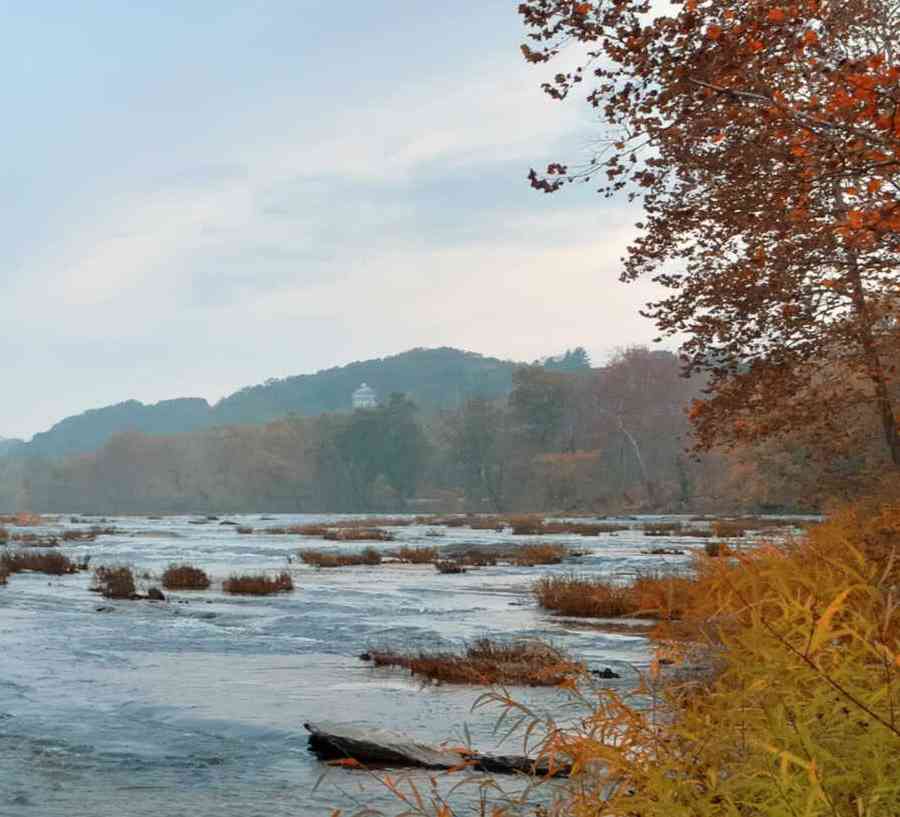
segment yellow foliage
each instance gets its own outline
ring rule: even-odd
[[[806,539],[777,547],[770,545],[733,559],[701,559],[687,617],[710,672],[693,674],[691,680],[645,687],[630,701],[609,690],[583,696],[592,709],[579,728],[559,730],[547,721],[545,748],[573,762],[576,772],[557,813],[579,817],[826,817],[896,817],[900,812],[900,624],[897,595],[900,505],[847,508],[811,531]]]

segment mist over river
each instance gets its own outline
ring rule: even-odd
[[[364,804],[390,806],[393,801],[360,771],[332,768],[316,791],[312,790],[326,768],[308,752],[304,721],[334,720],[397,730],[429,742],[464,741],[465,724],[479,750],[494,748],[497,710],[470,710],[482,689],[466,686],[424,686],[402,670],[374,668],[357,657],[370,646],[453,647],[480,636],[548,638],[596,668],[612,667],[623,679],[608,683],[629,686],[651,657],[645,639],[635,635],[605,634],[549,615],[537,608],[527,590],[537,575],[573,572],[625,578],[639,570],[683,570],[701,539],[646,537],[631,519],[632,530],[596,536],[550,535],[538,537],[423,525],[393,528],[397,542],[376,544],[383,552],[405,544],[446,546],[455,543],[566,542],[586,554],[559,566],[478,568],[461,575],[440,575],[429,565],[383,565],[319,570],[286,558],[302,547],[347,551],[368,545],[328,542],[310,537],[259,534],[266,527],[336,521],[347,516],[232,516],[227,519],[258,529],[247,536],[215,519],[199,525],[196,517],[115,517],[105,522],[118,532],[60,549],[74,559],[90,554],[93,565],[122,563],[157,577],[139,582],[145,590],[173,560],[203,567],[214,579],[208,592],[167,592],[167,602],[109,601],[89,591],[91,573],[59,577],[19,572],[0,591],[0,817],[227,817],[327,815],[336,807],[349,814]],[[268,598],[226,596],[220,582],[234,571],[280,570],[289,567],[296,591]],[[562,693],[554,689],[515,690],[539,708],[558,709]],[[98,521],[61,517],[52,529],[85,527]],[[685,549],[685,556],[648,555],[641,551],[665,546]],[[510,740],[503,751],[519,751],[521,744]]]

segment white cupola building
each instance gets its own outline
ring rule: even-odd
[[[362,383],[359,388],[354,391],[352,395],[352,405],[354,409],[362,409],[373,408],[377,406],[377,399],[376,392],[369,386],[365,383]]]

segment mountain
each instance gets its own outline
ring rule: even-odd
[[[20,447],[24,445],[24,441],[19,439],[0,437],[0,456],[4,456],[8,454],[12,453]]]
[[[89,411],[64,419],[45,432],[36,434],[30,443],[18,449],[31,456],[56,457],[95,451],[117,432],[136,431],[152,434],[170,434],[226,425],[265,423],[292,414],[311,416],[330,411],[350,409],[352,393],[364,382],[374,389],[378,398],[383,399],[393,392],[405,393],[421,407],[427,410],[456,406],[471,396],[480,396],[490,399],[508,394],[512,386],[512,373],[522,364],[483,356],[476,353],[445,347],[433,349],[415,349],[394,356],[358,362],[309,374],[269,380],[262,384],[243,388],[212,406],[202,398],[180,398],[149,405],[133,400]]]

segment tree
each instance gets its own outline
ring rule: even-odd
[[[648,0],[529,0],[518,7],[532,40],[522,51],[529,62],[545,64],[570,43],[584,49],[581,66],[543,85],[548,95],[559,100],[587,85],[587,100],[608,127],[595,155],[576,169],[557,163],[530,177],[533,187],[552,193],[570,182],[599,180],[599,192],[642,201],[646,217],[624,261],[623,281],[651,275],[669,293],[645,309],[664,335],[681,337],[687,373],[709,372],[709,393],[691,412],[701,447],[749,442],[813,427],[820,435],[839,436],[846,430],[845,413],[872,406],[891,462],[900,467],[892,359],[897,341],[897,268],[900,255],[900,2],[891,0],[675,0],[672,16],[655,16]]]
[[[543,364],[544,368],[557,371],[578,372],[582,372],[591,369],[591,364],[590,357],[585,348],[580,346],[573,349],[568,349],[563,354],[551,357],[546,359]]]

